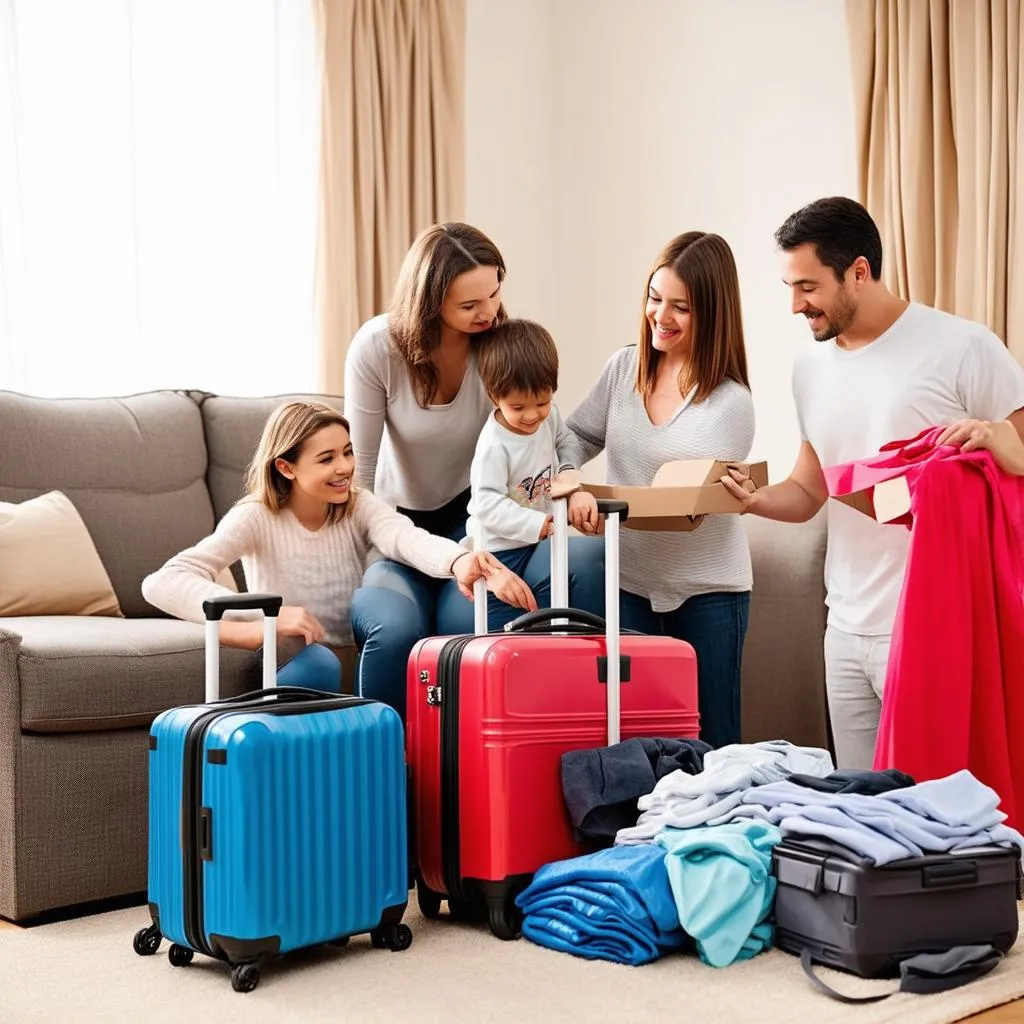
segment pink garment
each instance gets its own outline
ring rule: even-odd
[[[942,428],[932,428],[909,441],[888,444],[877,456],[824,470],[830,496],[845,495],[899,475],[906,476],[911,498],[909,556],[894,627],[874,764],[875,769],[898,768],[920,781],[943,777],[965,768],[996,791],[1011,826],[1024,824],[1024,484],[1024,478],[1003,473],[986,450],[964,453],[954,446],[935,446]]]

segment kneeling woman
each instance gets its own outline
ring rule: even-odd
[[[347,420],[336,410],[315,402],[292,402],[277,409],[268,420],[246,478],[246,495],[225,515],[212,535],[177,555],[143,581],[143,595],[151,604],[180,619],[203,622],[202,601],[231,592],[214,581],[218,573],[240,559],[251,591],[283,595],[284,603],[278,621],[279,636],[300,638],[307,645],[281,672],[279,683],[340,690],[340,665],[327,648],[353,644],[350,608],[371,549],[439,579],[454,577],[462,593],[471,598],[473,582],[485,576],[489,590],[520,609],[537,607],[527,586],[488,552],[471,553],[450,540],[429,534],[372,494],[352,488],[355,465]],[[256,613],[230,612],[221,625],[221,639],[225,645],[257,650],[262,642],[262,623],[245,618]],[[384,680],[369,696],[390,702],[404,717],[405,678]],[[364,663],[361,678],[381,678]]]

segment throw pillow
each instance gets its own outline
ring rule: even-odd
[[[0,503],[0,616],[67,615],[123,616],[110,580],[87,529],[74,505],[62,492],[53,491],[20,503]]]

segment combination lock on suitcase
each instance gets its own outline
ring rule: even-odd
[[[134,948],[141,955],[153,955],[164,937],[170,938],[169,961],[183,967],[199,952],[231,963],[233,989],[248,992],[257,986],[263,961],[292,949],[324,943],[344,944],[351,935],[369,932],[374,946],[399,951],[411,945],[412,933],[402,921],[408,898],[407,818],[402,724],[395,710],[380,702],[295,687],[276,687],[276,620],[282,598],[251,593],[206,601],[206,703],[167,710],[151,726],[149,761],[149,908],[152,924],[135,935]],[[219,622],[225,610],[258,608],[264,612],[263,690],[218,701]]]

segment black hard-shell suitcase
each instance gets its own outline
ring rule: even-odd
[[[775,904],[776,946],[799,956],[807,950],[814,961],[865,977],[898,975],[900,962],[916,954],[941,952],[958,946],[990,945],[1005,953],[1015,942],[1018,930],[1017,900],[1020,882],[1020,850],[989,847],[974,852],[923,856],[880,867],[837,844],[811,838],[802,841],[784,840],[773,851],[773,870],[778,882]]]

